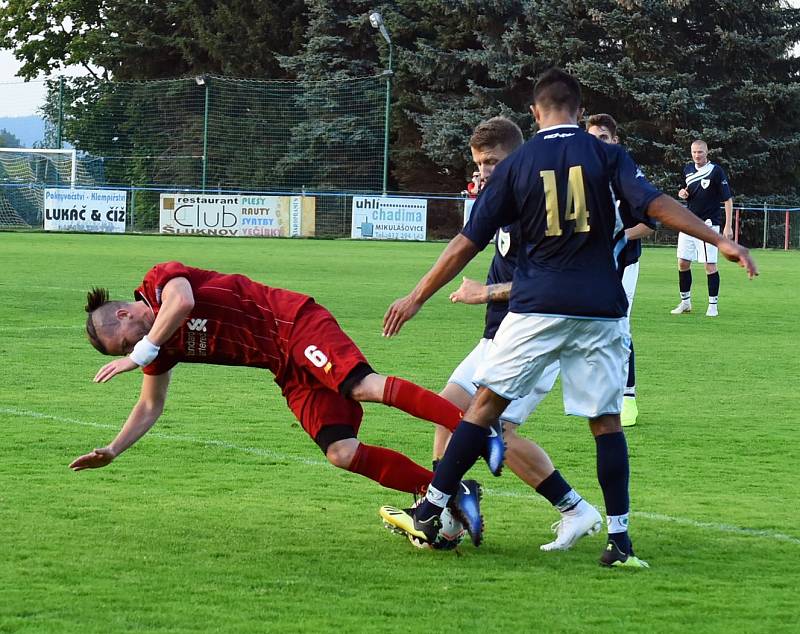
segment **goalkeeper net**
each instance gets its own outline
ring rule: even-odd
[[[32,226],[40,223],[43,204],[44,187],[73,187],[79,184],[89,184],[93,179],[86,165],[81,165],[77,158],[75,150],[0,148],[0,226]]]

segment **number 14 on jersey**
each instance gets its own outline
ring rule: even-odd
[[[566,202],[566,210],[564,216],[565,221],[575,220],[575,233],[590,232],[589,213],[586,204],[582,167],[579,165],[569,168]],[[544,170],[539,172],[544,186],[547,227],[544,236],[561,236],[562,232],[558,201],[558,196],[556,174],[555,170]]]

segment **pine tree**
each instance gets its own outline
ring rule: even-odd
[[[687,0],[597,0],[582,2],[524,2],[525,20],[515,35],[486,41],[487,51],[502,51],[511,42],[510,64],[528,73],[544,63],[562,66],[574,73],[584,85],[584,101],[587,112],[609,111],[620,122],[623,141],[655,182],[673,195],[677,191],[682,164],[689,160],[689,146],[696,137],[707,140],[713,159],[724,165],[738,194],[762,199],[782,194],[799,195],[800,123],[800,61],[789,54],[800,37],[800,12],[777,0],[738,2]]]
[[[386,82],[378,77],[382,70],[377,58],[375,35],[368,21],[368,13],[374,6],[371,1],[307,0],[307,19],[306,40],[302,48],[296,55],[279,58],[282,67],[300,81],[304,91],[293,99],[297,114],[291,130],[291,142],[277,162],[276,179],[282,183],[300,183],[319,189],[375,190],[381,188],[382,172],[383,118],[382,105]],[[360,113],[354,110],[353,102],[363,101],[368,112]]]
[[[738,196],[764,199],[799,195],[800,62],[789,53],[800,38],[800,12],[777,0],[739,2],[687,0],[535,0],[462,1],[443,5],[421,1],[398,4],[423,27],[404,59],[410,74],[422,79],[402,95],[408,115],[417,126],[426,158],[463,178],[469,166],[464,150],[471,127],[483,117],[508,114],[529,132],[532,123],[527,114],[534,78],[549,66],[560,66],[577,75],[583,86],[586,112],[609,112],[620,122],[623,140],[653,180],[671,194],[677,190],[682,165],[689,157],[688,147],[694,138],[706,138],[715,159],[727,169]],[[395,147],[393,155],[396,161],[408,149]]]

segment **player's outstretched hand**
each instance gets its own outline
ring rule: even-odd
[[[136,369],[136,368],[140,367],[128,357],[124,357],[115,360],[105,365],[98,371],[93,380],[95,383],[102,383],[106,382],[118,374]]]
[[[104,467],[111,463],[116,457],[115,453],[107,447],[103,448],[98,448],[88,454],[81,456],[70,463],[69,468],[75,471],[79,471],[85,469],[91,469]]]
[[[727,260],[738,263],[741,267],[745,268],[750,279],[758,275],[758,269],[756,264],[750,254],[748,249],[736,243],[729,240],[722,240],[718,245],[719,250]]]
[[[476,280],[465,277],[463,277],[461,285],[456,291],[450,294],[450,301],[454,303],[477,304],[484,304],[488,302],[488,290],[486,285]]]
[[[405,322],[411,319],[421,309],[421,304],[413,300],[411,296],[407,296],[396,300],[392,303],[384,316],[383,323],[383,336],[390,337],[398,333]]]

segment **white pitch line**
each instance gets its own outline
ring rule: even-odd
[[[88,288],[81,289],[70,287],[53,286],[45,285],[27,285],[27,284],[23,286],[25,290],[52,290],[65,291],[77,293],[86,293],[88,290]],[[4,287],[11,288],[11,285],[1,284],[0,283],[0,287]],[[18,285],[13,288],[20,288]]]
[[[643,511],[630,511],[631,516],[657,521],[673,523],[694,528],[716,530],[714,531],[753,537],[764,537],[779,541],[800,544],[800,538],[764,529],[754,529],[727,524],[699,521],[688,518],[674,517],[662,514]],[[484,487],[484,492],[492,496],[520,499],[544,503],[546,501],[541,496],[510,491],[502,491]]]
[[[0,332],[15,332],[31,331],[54,330],[81,330],[86,326],[79,324],[75,324],[73,325],[50,325],[28,326],[0,326]]]
[[[328,461],[310,459],[304,457],[287,455],[261,448],[240,446],[224,441],[209,439],[204,439],[188,436],[174,435],[157,431],[149,431],[146,436],[169,441],[188,443],[221,448],[273,459],[278,461],[295,462],[310,465],[328,465]],[[107,430],[118,431],[120,427],[112,425],[92,422],[41,413],[33,411],[13,408],[0,408],[0,414],[6,414],[43,420],[48,420]]]
[[[756,529],[720,523],[699,521],[688,518],[674,517],[662,514],[642,511],[631,511],[632,516],[655,521],[673,523],[684,526],[750,537],[763,538],[800,545],[800,538],[769,530]],[[226,449],[287,462],[295,462],[313,466],[329,465],[327,461],[310,459],[298,456],[292,456],[269,450],[253,447],[246,447],[223,441],[168,434],[152,430],[147,435],[152,438]],[[48,420],[107,430],[119,430],[117,426],[46,414],[29,410],[2,407],[0,414],[4,414],[43,420]],[[524,494],[511,491],[503,491],[485,488],[486,493],[493,496],[534,501],[542,501],[540,497],[532,494]]]

